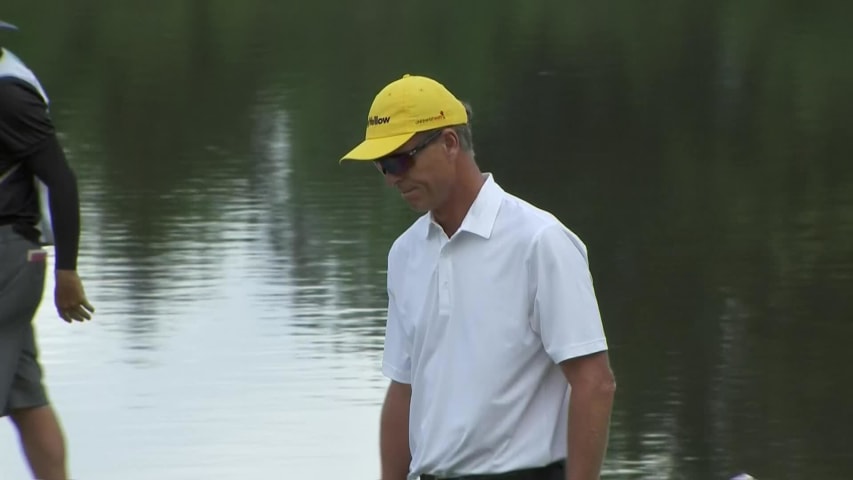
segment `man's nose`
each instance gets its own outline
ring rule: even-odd
[[[387,186],[392,187],[396,186],[399,182],[401,178],[401,176],[386,172],[384,175],[385,182]]]

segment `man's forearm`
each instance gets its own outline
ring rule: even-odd
[[[610,418],[615,388],[615,383],[607,382],[593,386],[579,386],[572,389],[568,417],[568,444],[566,480],[596,480],[600,478],[600,473],[608,441]]]
[[[411,398],[411,386],[397,383],[392,383],[389,387],[381,413],[380,428],[380,452],[382,480],[406,480],[408,474],[411,458],[408,434],[409,410]]]

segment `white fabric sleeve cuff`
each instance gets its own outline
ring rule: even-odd
[[[411,372],[406,371],[397,368],[391,365],[387,362],[383,362],[382,367],[382,373],[388,378],[398,383],[409,384],[411,383]]]
[[[608,350],[606,341],[603,337],[602,339],[588,342],[563,349],[558,349],[551,353],[551,356],[555,363],[560,363],[570,359]]]

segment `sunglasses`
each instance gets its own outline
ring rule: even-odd
[[[390,154],[374,161],[378,169],[385,175],[402,175],[414,165],[415,157],[420,151],[424,149],[441,136],[444,130],[439,130],[429,136],[419,144],[413,148],[407,151]]]

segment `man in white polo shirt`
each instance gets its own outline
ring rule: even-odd
[[[413,209],[424,213],[393,243],[388,256],[388,314],[382,371],[390,381],[381,415],[380,440],[382,480],[475,478],[588,480],[599,478],[607,443],[615,383],[608,360],[606,340],[589,271],[585,244],[554,216],[504,191],[490,174],[481,172],[475,161],[469,120],[470,110],[441,84],[427,77],[407,75],[385,86],[375,97],[368,115],[365,140],[340,160],[370,160]]]

